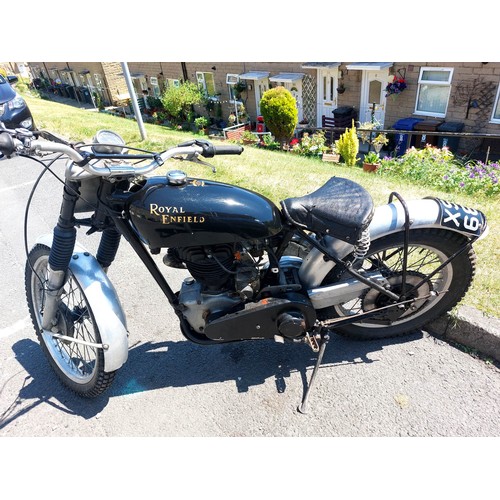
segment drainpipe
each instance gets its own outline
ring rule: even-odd
[[[188,81],[189,79],[186,64],[185,62],[181,62],[181,66],[183,75],[184,81]]]
[[[133,85],[128,66],[127,62],[122,62],[121,64],[123,72],[129,93],[137,123],[138,123],[139,128],[142,140],[145,140],[147,136],[144,126],[141,113],[138,104]]]

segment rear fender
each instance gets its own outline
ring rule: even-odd
[[[115,289],[105,272],[95,258],[80,245],[76,243],[73,255],[69,266],[71,271],[81,286],[84,294],[91,309],[101,336],[102,343],[109,347],[103,351],[105,361],[104,368],[106,372],[115,371],[125,363],[128,357],[128,333],[125,316]],[[50,248],[52,244],[52,235],[48,234],[39,238],[36,242]]]
[[[436,198],[427,198],[405,202],[408,208],[410,223],[410,229],[423,228],[438,228],[460,233],[469,238],[478,237],[484,237],[487,233],[487,225],[485,216],[478,210],[465,207]],[[368,229],[371,241],[398,232],[403,231],[405,222],[405,212],[402,203],[390,203],[377,208]],[[303,285],[308,288],[319,287],[325,277],[336,264],[332,261],[325,261],[322,253],[314,247],[303,261],[302,265],[299,270],[299,277]],[[342,259],[354,251],[354,246],[338,239],[328,236],[323,239],[329,251],[338,258]]]

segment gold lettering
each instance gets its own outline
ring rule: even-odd
[[[182,215],[161,214],[163,207],[159,207],[154,209],[158,211],[158,215],[160,215],[162,224],[183,223],[204,223],[206,218],[202,216]]]
[[[150,214],[161,216],[164,214],[184,214],[186,210],[182,207],[164,206],[159,206],[158,204],[152,203],[150,205]]]

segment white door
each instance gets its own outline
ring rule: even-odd
[[[359,122],[370,122],[372,119],[372,113],[375,121],[379,122],[382,128],[384,124],[386,104],[385,89],[389,80],[389,69],[385,68],[380,70],[363,70],[362,78],[360,107]]]
[[[329,118],[333,118],[333,112],[337,107],[337,97],[338,77],[338,69],[318,69],[318,82],[317,86],[318,90],[317,109],[317,126],[322,128],[322,116],[325,116]]]
[[[260,102],[263,95],[268,89],[269,91],[269,82],[268,78],[262,78],[264,79],[259,79],[254,81],[255,94],[256,106],[256,115],[259,116],[260,114]]]

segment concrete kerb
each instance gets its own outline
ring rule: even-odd
[[[426,329],[430,333],[445,340],[456,342],[465,346],[476,350],[482,354],[492,358],[497,361],[500,361],[500,319],[489,316],[474,308],[469,306],[460,306],[455,312],[450,313],[427,325]]]

